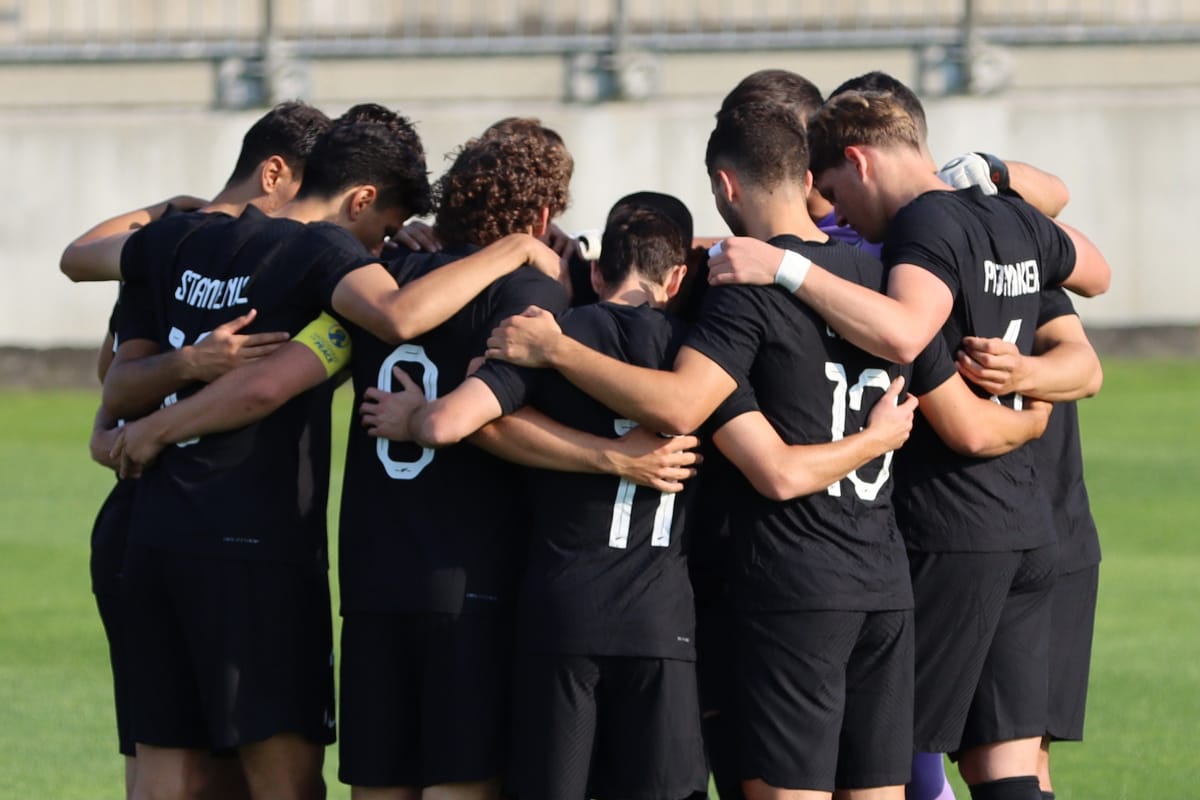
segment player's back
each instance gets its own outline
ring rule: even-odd
[[[754,493],[732,513],[732,530],[739,556],[732,583],[737,604],[763,610],[826,608],[874,610],[910,607],[911,597],[904,550],[891,507],[891,453],[862,467],[821,492],[779,503]],[[779,287],[728,287],[710,291],[702,315],[687,343],[715,361],[737,380],[752,386],[759,408],[787,444],[814,444],[837,440],[864,427],[870,410],[896,376],[909,371],[864,352],[837,336],[818,314]],[[801,253],[846,279],[879,291],[884,283],[882,266],[871,255],[837,242],[813,243],[782,235],[770,243]]]
[[[348,611],[434,611],[456,614],[476,604],[509,600],[514,546],[507,527],[518,487],[516,468],[467,443],[436,450],[369,437],[356,421],[350,428],[340,522],[340,565],[343,607]],[[384,344],[352,324],[347,325],[354,342],[353,371],[356,400],[360,402],[367,387],[394,390],[393,367],[404,368],[430,399],[448,393],[465,379],[470,362],[485,353],[487,337],[499,322],[535,303],[556,313],[567,305],[564,291],[558,284],[531,267],[524,267],[498,280],[440,327],[397,347]],[[388,265],[401,285],[470,253],[476,248],[461,248],[434,254],[411,254]]]
[[[329,386],[320,386],[293,399],[256,424],[167,447],[144,477],[132,528],[138,540],[186,552],[325,563],[324,511],[328,484],[329,436]],[[144,297],[136,306],[154,310],[155,320],[144,325],[142,338],[154,338],[164,350],[195,343],[214,328],[255,309],[259,314],[245,332],[283,330],[293,335],[330,304],[333,287],[347,271],[374,260],[346,230],[327,224],[309,225],[268,217],[250,206],[242,216],[203,226],[174,251],[169,261],[145,272]],[[177,393],[183,397],[201,388],[194,384]]]
[[[561,653],[694,659],[694,611],[683,537],[690,491],[677,494],[659,492],[613,476],[531,469],[528,474],[529,513],[524,523],[529,529],[530,546],[522,586],[519,620],[520,639],[526,649]],[[670,369],[686,331],[678,320],[647,305],[633,306],[603,302],[568,310],[559,321],[564,333],[593,349],[627,363],[653,369]],[[572,385],[555,371],[533,371],[530,404],[568,427],[613,439],[635,426]]]
[[[1048,219],[1019,199],[985,195],[974,188],[953,192],[928,192],[910,203],[893,219],[884,251],[885,264],[909,263],[925,268],[945,283],[955,297],[951,313],[940,334],[950,353],[958,349],[964,336],[999,338],[1015,343],[1022,354],[1031,352],[1042,290],[1046,285],[1056,285],[1069,275],[1075,256],[1069,240]],[[957,454],[940,439],[923,415],[917,415],[912,436],[899,455],[896,506],[909,546],[924,550],[1008,551],[1047,544],[1051,537],[1048,499],[1034,469],[1032,449],[1024,446],[995,458],[979,459]],[[995,400],[1020,409],[1021,397],[1013,395]]]

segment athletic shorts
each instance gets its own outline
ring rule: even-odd
[[[125,557],[129,518],[133,501],[133,482],[118,482],[98,512],[92,531],[90,566],[92,585],[108,645],[113,684],[119,751],[122,755],[133,756],[135,752],[131,721],[128,656],[125,650],[125,615],[122,597],[122,567]]]
[[[915,743],[918,752],[945,752],[954,757],[963,750],[995,742],[1042,736],[1046,726],[1050,603],[1057,547],[1052,544],[1034,549],[1007,553],[909,553],[915,601],[916,639]]]
[[[136,742],[161,747],[224,750],[265,740],[279,733],[297,733],[317,744],[330,744],[334,738],[332,630],[327,576],[325,570],[288,564],[204,558],[131,545],[125,575],[134,735]]]
[[[1099,565],[1058,577],[1052,591],[1049,686],[1049,709],[1046,733],[1054,740],[1080,741],[1083,737],[1085,712],[1097,598]]]
[[[738,677],[740,762],[743,779],[760,779],[772,787],[824,791],[901,785],[909,781],[912,755],[913,647],[913,614],[907,610],[878,612],[814,611],[744,613],[740,616]]]
[[[507,609],[459,615],[433,613],[344,615],[342,634],[341,701],[342,709],[339,778],[345,784],[364,787],[423,787],[447,783],[483,781],[500,775],[505,753],[506,714],[512,632],[511,616]]]
[[[707,772],[702,743],[694,662],[676,660],[614,656],[584,656],[525,653],[517,658],[512,763],[509,783],[521,800],[658,800],[684,797],[707,789]]]

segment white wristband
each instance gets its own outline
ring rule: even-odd
[[[708,249],[708,257],[711,259],[720,255],[723,251],[723,240],[715,243]]]
[[[796,252],[790,250],[786,250],[775,275],[774,282],[779,285],[784,287],[789,293],[793,293],[799,289],[805,279],[811,265],[811,260]]]

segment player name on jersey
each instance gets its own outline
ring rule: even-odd
[[[226,280],[209,278],[189,269],[183,272],[174,294],[175,299],[197,308],[216,310],[237,305],[247,304],[248,300],[242,295],[251,276],[232,277]]]
[[[1030,259],[1013,264],[998,264],[990,260],[985,260],[983,266],[984,292],[1003,297],[1014,297],[1040,293],[1042,289],[1037,261]]]

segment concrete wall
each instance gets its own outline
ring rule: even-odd
[[[1109,257],[1115,273],[1110,295],[1080,304],[1085,321],[1092,325],[1193,324],[1200,322],[1200,272],[1194,264],[1187,230],[1200,219],[1193,187],[1200,185],[1200,161],[1191,146],[1200,140],[1200,89],[1181,88],[1139,91],[1081,89],[1011,93],[993,98],[928,101],[933,150],[943,160],[969,149],[987,150],[1047,167],[1065,178],[1073,193],[1064,219],[1089,234]],[[37,346],[86,344],[100,339],[116,286],[76,286],[57,272],[58,253],[69,239],[105,216],[178,193],[210,194],[220,187],[233,163],[242,133],[257,114],[154,110],[43,110],[0,115],[0,172],[9,200],[0,220],[0,270],[5,288],[0,303],[0,344]],[[647,103],[579,107],[546,101],[451,103],[433,101],[392,102],[418,121],[435,173],[443,169],[442,155],[498,118],[516,113],[538,115],[564,135],[577,161],[573,203],[562,222],[568,230],[598,226],[612,201],[633,189],[655,189],[677,194],[692,207],[700,234],[726,231],[712,207],[702,156],[720,94],[746,71],[714,79],[710,94]],[[327,106],[336,114],[347,101]]]

